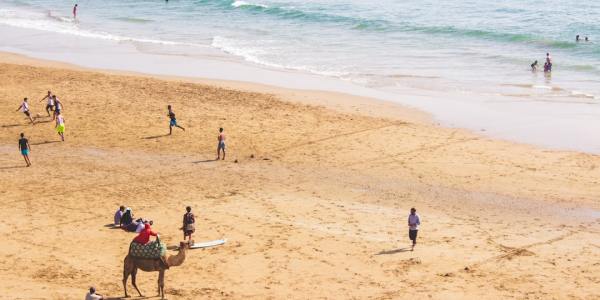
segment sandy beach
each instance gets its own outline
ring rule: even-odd
[[[4,242],[0,250],[0,299],[83,299],[88,286],[95,285],[100,293],[116,299],[122,296],[123,259],[134,234],[108,227],[119,204],[131,207],[136,216],[154,220],[154,228],[171,247],[182,241],[181,218],[189,204],[197,219],[195,241],[228,238],[227,244],[214,248],[189,250],[184,265],[167,270],[165,287],[168,299],[392,299],[422,298],[441,299],[600,299],[600,156],[590,154],[551,150],[482,137],[466,130],[438,127],[426,114],[389,103],[335,93],[290,90],[246,83],[172,78],[89,70],[2,53],[0,57],[0,196],[0,232]],[[50,88],[63,101],[67,141],[61,142],[40,100]],[[416,207],[422,221],[416,251],[410,252],[406,220],[410,207]],[[138,286],[149,299],[155,299],[157,273],[138,273]],[[32,167],[27,169],[16,144],[21,131],[30,139]],[[225,128],[228,151],[226,161],[215,161],[218,127]],[[185,132],[177,129],[169,137],[166,105],[171,104]],[[30,125],[23,114],[15,111],[23,97],[29,97],[36,124]]]

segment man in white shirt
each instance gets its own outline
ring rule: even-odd
[[[420,220],[419,215],[416,214],[416,209],[412,207],[409,215],[408,218],[409,233],[409,237],[412,242],[411,252],[412,251],[413,251],[416,244],[417,235],[419,226],[420,224]]]
[[[88,294],[87,292],[86,295],[85,300],[101,300],[105,298],[101,295],[96,293],[96,291],[94,287],[90,287]]]
[[[32,124],[34,124],[34,121],[32,117],[31,116],[29,109],[28,98],[24,98],[23,102],[17,109],[18,112],[20,110],[28,117]]]

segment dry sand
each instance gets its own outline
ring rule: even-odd
[[[183,239],[179,228],[185,205],[191,205],[198,219],[195,241],[229,238],[226,245],[206,250],[191,250],[184,264],[166,271],[166,290],[168,299],[232,298],[241,299],[375,298],[492,299],[502,298],[537,299],[600,299],[600,217],[598,201],[600,194],[600,156],[547,150],[482,137],[461,130],[436,127],[422,114],[386,103],[329,93],[291,91],[247,84],[220,82],[195,82],[90,71],[2,54],[0,68],[0,235],[0,299],[82,299],[88,286],[95,285],[102,294],[117,298],[122,296],[122,262],[133,234],[107,227],[120,203],[131,207],[135,215],[155,220],[154,227],[171,246]],[[62,144],[43,110],[45,103],[37,103],[49,88],[63,100],[67,140]],[[406,251],[408,244],[406,220],[408,209],[416,207],[423,220],[416,251]],[[26,169],[16,145],[20,131],[30,138],[32,167]],[[145,295],[156,295],[157,272],[138,274],[138,284]],[[15,111],[24,96],[31,98],[32,113],[42,115],[35,126],[28,125],[23,114]],[[224,126],[228,144],[227,161],[215,161],[217,129]],[[168,135],[167,104],[173,104],[179,123],[188,130]]]

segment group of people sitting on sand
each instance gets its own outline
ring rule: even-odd
[[[144,230],[146,224],[153,225],[153,221],[142,218],[135,219],[131,208],[123,206],[120,206],[118,210],[115,212],[114,219],[114,226],[122,229],[129,232],[134,232],[138,233]]]

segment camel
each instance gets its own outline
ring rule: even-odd
[[[167,268],[161,259],[144,259],[132,257],[131,258],[128,253],[124,260],[123,282],[125,297],[129,297],[127,293],[127,281],[130,274],[132,283],[135,288],[141,297],[143,297],[136,284],[136,277],[138,269],[147,272],[159,272],[158,283],[158,295],[164,300],[164,276]],[[166,260],[168,267],[173,267],[182,265],[185,259],[187,250],[190,245],[186,242],[181,242],[180,245],[178,254],[173,256],[168,256]]]

